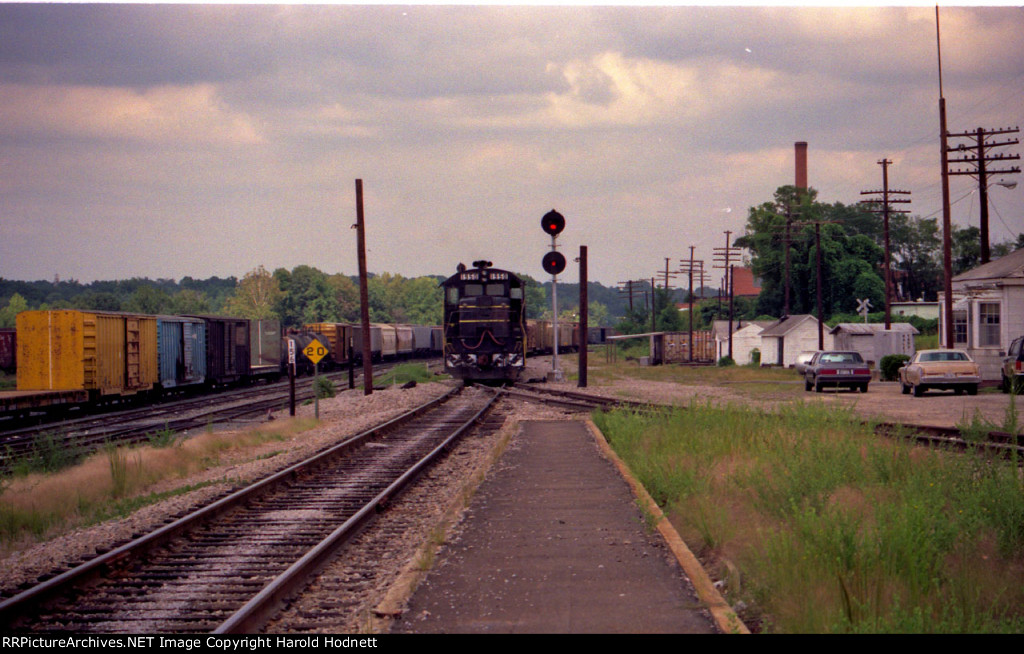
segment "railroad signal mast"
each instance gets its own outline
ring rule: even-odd
[[[883,189],[873,191],[862,191],[860,195],[876,195],[881,194],[881,200],[874,198],[860,201],[861,203],[873,206],[881,204],[881,208],[869,208],[868,210],[874,213],[882,213],[883,217],[884,239],[884,268],[885,290],[885,330],[891,329],[891,298],[893,294],[893,287],[891,269],[891,257],[889,223],[889,217],[890,213],[905,214],[910,212],[906,210],[900,210],[890,209],[890,204],[897,203],[909,203],[910,199],[889,198],[891,194],[900,195],[909,195],[911,191],[897,190],[891,190],[888,186],[888,167],[892,162],[887,159],[883,159],[877,163],[883,167]]]
[[[543,216],[541,222],[542,230],[551,236],[551,250],[542,258],[542,265],[545,271],[552,275],[552,314],[553,348],[552,371],[550,376],[553,381],[562,381],[562,374],[558,364],[559,354],[559,338],[557,292],[557,275],[564,271],[566,264],[565,257],[557,251],[557,237],[563,230],[565,226],[565,219],[560,213],[553,209]]]

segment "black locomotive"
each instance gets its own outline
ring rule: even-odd
[[[476,261],[472,270],[459,263],[457,273],[441,283],[444,291],[443,353],[445,372],[456,378],[468,381],[513,382],[524,369],[526,356],[525,295],[523,282],[518,276],[510,272],[493,268],[491,262]]]

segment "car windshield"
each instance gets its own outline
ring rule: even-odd
[[[921,355],[920,361],[925,362],[963,361],[969,360],[964,352],[926,352]]]
[[[819,359],[819,363],[858,363],[862,362],[862,359],[858,353],[852,352],[850,353],[826,353],[821,355]]]

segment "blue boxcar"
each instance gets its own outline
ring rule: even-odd
[[[201,319],[176,316],[157,316],[157,343],[160,374],[158,379],[164,389],[205,383],[207,374],[207,358],[206,323]]]

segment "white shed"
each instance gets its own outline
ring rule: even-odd
[[[884,324],[876,323],[841,323],[829,330],[833,337],[833,346],[835,350],[857,351],[873,367],[877,367],[882,357],[891,354],[904,354],[911,356],[915,351],[914,336],[920,332],[908,323],[891,323],[891,329],[886,330]]]
[[[764,329],[773,324],[773,321],[741,321],[733,321],[732,344],[732,357],[737,365],[746,365],[751,363],[753,350],[762,348],[761,334]],[[729,355],[729,321],[723,320],[716,320],[712,327],[712,334],[715,340],[716,350],[716,360]]]
[[[833,349],[833,336],[823,324],[821,334],[824,346],[819,349],[819,322],[813,315],[805,314],[785,317],[765,328],[761,333],[761,365],[777,365],[790,368],[795,364],[797,355],[803,351],[812,351],[822,349]]]

